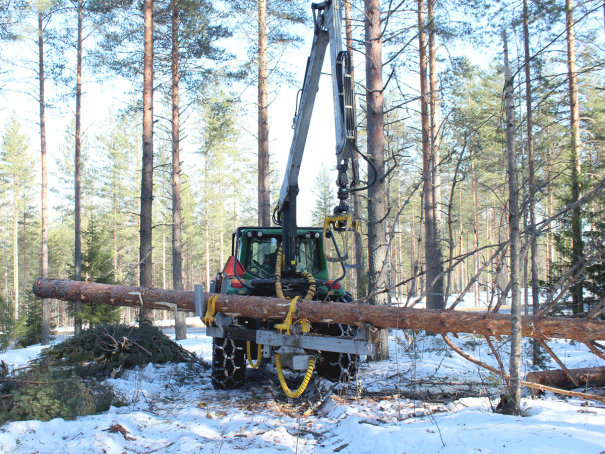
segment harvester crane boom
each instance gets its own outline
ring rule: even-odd
[[[285,267],[283,272],[285,276],[296,274],[295,248],[298,234],[297,230],[296,201],[299,190],[298,180],[308,132],[327,46],[330,45],[330,52],[334,107],[335,111],[336,152],[338,176],[337,180],[339,204],[335,209],[335,214],[347,214],[349,210],[346,201],[349,195],[347,172],[349,159],[355,146],[356,128],[353,105],[354,104],[349,52],[342,50],[342,21],[340,0],[327,0],[321,3],[312,3],[312,8],[315,32],[310,56],[308,59],[300,101],[294,123],[294,132],[287,166],[278,202],[276,223],[282,225],[282,241]]]

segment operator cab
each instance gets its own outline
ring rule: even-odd
[[[281,235],[271,236],[262,234],[264,235],[260,236],[250,235],[244,257],[243,265],[247,272],[261,279],[270,279],[274,277],[279,244],[281,240]],[[296,258],[296,272],[301,273],[305,271],[315,275],[321,271],[319,237],[322,235],[318,232],[308,232],[303,235],[299,235],[296,247],[295,260]]]
[[[239,227],[232,235],[232,254],[238,261],[229,261],[223,272],[228,276],[228,287],[224,290],[229,293],[272,296],[275,292],[276,263],[282,238],[282,229],[278,227]],[[307,280],[301,277],[303,272],[312,274],[318,285],[318,296],[325,295],[327,291],[332,296],[338,296],[345,291],[339,283],[331,286],[327,263],[323,253],[323,232],[321,228],[313,227],[303,227],[298,229],[295,254],[297,277],[291,278],[281,277],[285,296],[292,297],[305,291],[308,287]],[[237,263],[237,270],[233,267]]]

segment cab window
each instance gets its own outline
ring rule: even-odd
[[[298,243],[296,256],[297,264],[297,272],[305,271],[314,274],[319,272],[320,270],[318,243],[315,238],[300,238]]]
[[[245,267],[247,271],[261,278],[266,279],[273,278],[275,274],[275,269],[278,245],[282,238],[268,237],[263,236],[259,238],[254,237],[249,240]],[[296,256],[297,265],[296,269],[299,273],[305,271],[313,274],[321,272],[319,251],[317,239],[313,238],[300,238],[297,245]]]
[[[262,237],[260,238],[251,238],[248,243],[248,250],[245,267],[248,271],[264,279],[271,278],[274,276],[277,253],[278,242],[277,238],[271,237]]]

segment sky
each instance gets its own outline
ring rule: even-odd
[[[335,166],[335,142],[331,85],[329,55],[326,60],[318,94],[300,175],[299,216],[302,224],[309,221],[314,204],[313,180],[321,165],[331,168]],[[272,156],[271,167],[279,172],[281,181],[287,163],[293,132],[292,125],[297,93],[302,83],[307,56],[310,52],[313,33],[310,27],[300,29],[306,41],[301,47],[291,50],[284,55],[284,65],[295,74],[296,86],[283,85],[271,93],[269,110],[270,122],[270,152]],[[0,129],[14,110],[30,136],[30,152],[38,158],[40,152],[39,119],[39,105],[30,92],[38,87],[31,71],[17,67],[12,74],[17,83],[5,84],[0,90]],[[106,80],[102,85],[93,82],[93,76],[85,71],[83,83],[82,120],[84,134],[91,142],[98,131],[98,127],[111,110],[116,111],[128,103],[133,97],[125,93],[133,88],[129,83],[118,79]],[[49,187],[57,184],[53,174],[56,169],[56,160],[59,156],[59,147],[65,140],[65,130],[73,119],[75,100],[71,99],[47,109],[47,143],[49,159]],[[256,133],[256,114],[241,119],[244,129],[243,143],[252,155],[257,151],[255,138],[252,134]],[[195,153],[195,144],[190,140],[184,139],[182,146],[183,170],[187,171],[199,166],[200,159]],[[10,45],[9,55],[18,55],[35,62],[37,57],[29,41]],[[245,89],[242,99],[251,112],[257,109],[249,107],[256,101],[256,86]],[[227,50],[245,59],[245,50],[238,40],[230,40],[225,43]],[[47,100],[56,98],[58,91],[51,82],[46,82]],[[57,195],[50,192],[50,207],[58,205]],[[156,115],[160,110],[159,96],[155,96]],[[56,216],[51,207],[51,218]]]
[[[299,180],[300,191],[298,200],[299,224],[309,224],[315,203],[314,180],[322,165],[331,170],[336,166],[335,149],[334,111],[332,98],[329,53],[327,53],[309,132]],[[302,84],[307,58],[310,53],[313,34],[312,25],[297,27],[305,41],[300,47],[288,49],[282,57],[282,65],[294,74],[294,86],[271,84],[269,113],[270,131],[269,135],[272,170],[278,170],[280,182],[284,175],[293,134],[292,123],[298,91]],[[103,80],[103,84],[95,83],[95,76],[85,71],[83,84],[84,90],[82,110],[83,133],[94,146],[94,137],[103,121],[110,111],[116,111],[132,100],[132,94],[126,94],[133,89],[131,83],[115,78]],[[40,143],[38,122],[39,112],[38,102],[27,92],[36,90],[36,82],[31,71],[18,67],[12,74],[20,83],[0,86],[0,129],[15,110],[31,137],[31,153],[39,158]],[[47,139],[49,158],[49,184],[51,189],[56,182],[54,175],[60,144],[64,143],[66,127],[73,121],[75,100],[70,99],[65,102],[56,103],[56,107],[47,109]],[[256,113],[242,118],[244,149],[249,152],[252,162],[256,162]],[[188,130],[182,144],[183,170],[188,173],[200,167],[201,158],[195,154],[196,147],[192,140],[195,135]],[[21,42],[2,50],[13,56],[17,55],[33,62],[37,61],[36,49],[33,42]],[[239,61],[246,59],[246,50],[241,35],[224,41],[226,50],[234,54]],[[243,92],[242,101],[249,112],[256,112],[256,86],[250,86]],[[484,65],[488,63],[484,53],[459,46],[455,51],[469,56],[474,63]],[[356,74],[363,74],[365,66],[361,54],[355,52]],[[47,81],[47,97],[52,100],[58,96],[58,89]],[[51,208],[59,204],[58,196],[50,191],[51,219],[58,214]],[[155,96],[156,115],[161,111],[160,96]],[[409,74],[409,85],[416,86],[415,75]],[[338,189],[333,182],[334,195]],[[258,203],[255,197],[250,203]],[[334,181],[337,173],[332,171]]]

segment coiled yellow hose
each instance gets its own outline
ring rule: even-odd
[[[303,278],[307,279],[309,286],[309,288],[307,293],[303,299],[308,301],[312,300],[315,295],[316,291],[316,282],[314,277],[313,274],[305,271],[300,274]]]
[[[255,362],[252,361],[251,356],[251,344],[248,340],[247,343],[247,354],[248,362],[251,367],[255,369],[259,367],[262,361],[262,346],[261,344],[257,344],[257,357]]]
[[[300,396],[306,389],[309,383],[314,370],[315,362],[315,358],[310,356],[309,360],[309,364],[304,378],[299,388],[295,391],[290,391],[290,390],[285,380],[283,373],[280,354],[275,353],[276,366],[279,380],[282,388],[286,395],[291,398],[295,398]]]
[[[275,282],[276,296],[279,298],[285,299],[282,288],[281,279],[281,271],[283,263],[282,243],[280,243],[277,250],[276,266],[275,271]],[[312,300],[316,293],[316,282],[313,274],[305,271],[301,272],[301,277],[307,280],[309,287],[307,293],[303,299],[308,301]]]
[[[278,298],[285,299],[282,289],[281,280],[281,271],[283,260],[282,248],[282,244],[280,242],[277,252],[276,264],[275,273],[275,283],[276,295]]]

